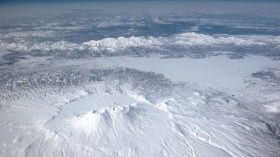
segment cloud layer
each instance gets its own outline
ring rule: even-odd
[[[115,56],[130,55],[148,55],[154,53],[170,56],[179,56],[192,54],[197,56],[214,55],[221,53],[232,53],[236,55],[255,54],[274,56],[278,57],[280,48],[280,36],[246,36],[224,35],[211,35],[201,34],[190,32],[173,35],[168,37],[138,36],[111,38],[105,38],[101,40],[92,40],[80,43],[76,43],[65,41],[59,41],[55,42],[49,41],[33,43],[29,43],[28,41],[24,41],[16,43],[11,43],[0,41],[1,47],[8,50],[23,53],[21,54],[38,55],[44,55],[49,56],[53,55],[58,56],[65,56],[67,57],[84,55],[89,56],[111,55]]]

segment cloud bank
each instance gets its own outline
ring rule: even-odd
[[[28,41],[24,41],[16,43],[11,43],[0,41],[0,46],[5,49],[16,52],[20,52],[25,55],[54,56],[64,56],[68,57],[87,56],[111,56],[134,55],[149,55],[155,53],[169,56],[196,55],[196,57],[200,57],[208,55],[216,55],[220,53],[231,53],[235,55],[256,54],[278,57],[280,48],[280,36],[253,36],[223,35],[212,35],[200,34],[192,32],[188,32],[186,33],[176,34],[168,37],[138,36],[111,38],[106,38],[99,40],[92,40],[80,43],[76,43],[65,41],[59,41],[55,42],[49,41],[33,43],[29,43]]]

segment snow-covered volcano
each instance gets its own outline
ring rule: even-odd
[[[276,3],[248,3],[255,7],[241,8],[239,3],[224,3],[220,2],[210,3],[207,8],[200,3],[168,3],[162,4],[146,2],[142,4],[136,3],[129,3],[113,7],[113,3],[88,3],[84,5],[53,5],[53,11],[45,10],[45,4],[33,4],[32,7],[37,9],[28,11],[28,6],[23,5],[6,4],[0,7],[0,51],[0,156],[38,156],[55,157],[61,156],[102,157],[153,157],[166,156],[177,157],[188,156],[192,157],[217,156],[225,157],[254,156],[265,156],[269,157],[280,156],[280,61],[279,13]],[[7,14],[10,9],[14,9],[23,14]],[[197,11],[202,5],[204,9]]]

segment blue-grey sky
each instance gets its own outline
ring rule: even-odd
[[[0,0],[0,2],[23,2],[21,3],[28,2],[51,2],[49,1],[54,2],[74,2],[87,1],[91,2],[92,1],[92,2],[97,1],[106,1],[110,2],[110,1],[114,2],[121,1],[135,1],[139,2],[144,1],[142,2],[153,1],[264,1],[262,2],[271,1],[278,1],[280,0]]]

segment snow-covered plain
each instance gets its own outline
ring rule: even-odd
[[[214,156],[228,157],[251,156],[273,157],[280,156],[280,56],[279,17],[277,3],[247,3],[241,4],[230,2],[216,2],[206,7],[204,3],[168,3],[164,4],[152,3],[121,3],[114,7],[115,3],[90,3],[78,6],[72,4],[67,6],[50,4],[55,11],[51,12],[44,10],[44,4],[31,5],[36,9],[27,11],[29,6],[11,5],[1,6],[0,29],[0,156],[54,156],[132,157],[185,156],[195,157]],[[8,14],[7,10],[15,10],[14,14]],[[241,8],[244,4],[249,8]],[[197,11],[201,7],[205,9]]]

